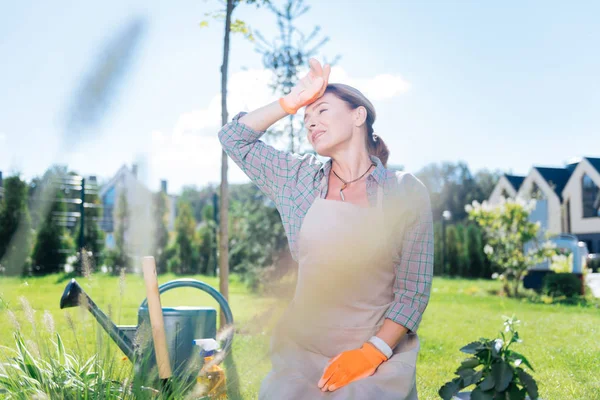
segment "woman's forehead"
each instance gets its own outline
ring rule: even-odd
[[[305,112],[311,112],[314,108],[318,107],[321,103],[331,103],[335,102],[336,97],[330,93],[326,93],[315,101],[307,106],[305,110]]]

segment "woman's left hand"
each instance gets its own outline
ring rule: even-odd
[[[333,391],[342,387],[354,381],[373,375],[380,364],[387,360],[387,357],[372,344],[367,341],[361,348],[343,352],[331,360],[325,369],[323,374],[318,384],[322,391]]]

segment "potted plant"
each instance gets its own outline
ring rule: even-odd
[[[524,366],[534,371],[528,360],[521,354],[511,349],[512,344],[522,342],[514,326],[520,322],[513,317],[509,318],[503,316],[505,329],[500,333],[501,337],[493,340],[482,338],[461,348],[460,351],[473,356],[464,360],[455,372],[458,376],[443,385],[438,392],[442,399],[447,400],[459,399],[464,400],[494,400],[498,399],[515,400],[541,400],[538,396],[538,388],[535,380],[529,373],[525,371]],[[473,392],[461,392],[461,390],[475,384]],[[510,336],[508,342],[504,332],[509,332]]]

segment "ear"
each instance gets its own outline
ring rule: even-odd
[[[367,117],[367,111],[365,107],[363,106],[358,106],[354,111],[354,118],[355,126],[358,127],[362,126],[365,122]]]

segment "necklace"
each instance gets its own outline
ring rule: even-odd
[[[365,176],[368,173],[372,166],[376,166],[376,164],[372,163],[366,171],[359,177],[355,179],[350,181],[346,181],[342,178],[332,169],[332,171],[334,174],[343,184],[340,190],[340,196],[343,202],[344,200],[345,202],[345,196],[344,198],[343,190],[350,184],[359,180]]]

